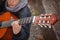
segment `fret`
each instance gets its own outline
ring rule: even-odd
[[[22,24],[25,24],[26,20],[26,18],[22,18],[21,22],[22,20]]]
[[[32,20],[32,17],[30,17],[29,22],[29,24]]]
[[[29,24],[30,20],[30,17],[26,18],[29,20],[27,21]]]
[[[33,19],[33,17],[27,17],[29,18],[27,22],[27,23],[31,23]]]
[[[30,23],[31,19],[31,18],[30,16],[28,23]]]
[[[26,18],[22,18],[22,24],[25,24],[26,22]]]
[[[22,24],[22,19],[19,19],[19,23]]]
[[[27,23],[29,19],[27,17],[26,19],[26,23]]]
[[[28,16],[26,19],[25,17],[25,22],[23,23],[27,23],[29,19]]]
[[[25,20],[24,19],[23,17],[21,20],[22,24],[23,24]]]
[[[24,18],[23,24],[27,23],[26,22],[26,19],[28,18]]]

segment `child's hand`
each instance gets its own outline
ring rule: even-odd
[[[19,25],[19,21],[14,21],[14,23],[13,21],[11,25],[12,25],[13,32],[14,34],[18,34],[20,31],[22,27],[23,26]]]

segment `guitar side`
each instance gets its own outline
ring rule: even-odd
[[[9,12],[6,12],[0,15],[0,22],[4,22],[4,21],[7,21],[10,20],[10,16],[12,15]],[[8,28],[4,27],[4,28],[0,28],[0,39],[4,37],[7,31],[9,31],[7,30]],[[13,36],[10,34],[11,36],[10,36],[10,39]],[[9,35],[7,35],[8,37]],[[9,28],[10,29],[10,28]],[[8,34],[9,34],[9,33]]]

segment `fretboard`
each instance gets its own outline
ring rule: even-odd
[[[32,15],[31,17],[29,17],[18,19],[19,20],[19,24],[23,24],[32,23],[33,17]],[[1,24],[0,28],[6,27],[10,27],[12,22],[17,20],[14,20],[10,19],[12,20],[0,23]]]
[[[31,23],[33,19],[33,17],[29,17],[25,18],[19,19],[19,23],[22,24],[24,24]]]

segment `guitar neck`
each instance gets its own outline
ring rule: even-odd
[[[29,17],[18,19],[19,20],[19,24],[23,24],[32,23],[33,17],[31,17],[33,16]],[[13,20],[11,19],[10,21],[2,22],[0,28],[6,27],[10,27],[12,22],[17,20]]]
[[[24,24],[31,23],[33,19],[33,17],[27,17],[25,18],[19,19],[19,24]]]

